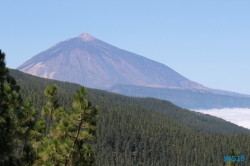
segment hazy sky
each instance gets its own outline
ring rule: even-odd
[[[66,1],[52,0],[54,1],[34,1],[28,0],[24,1],[1,1],[0,20],[1,25],[0,34],[0,49],[7,54],[7,66],[14,69],[33,56],[47,49],[60,41],[77,36],[83,32],[87,32],[95,37],[115,46],[162,63],[170,67],[184,76],[207,87],[232,91],[241,93],[250,94],[250,1],[248,0],[216,0],[202,1],[198,0],[152,1],[138,0],[134,1],[130,0],[122,1],[113,0],[99,1],[86,1],[82,0]]]

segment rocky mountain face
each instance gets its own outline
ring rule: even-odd
[[[38,54],[17,68],[19,70],[36,76],[64,81],[74,82],[92,88],[107,89],[117,84],[124,84],[141,86],[158,88],[182,88],[207,90],[207,88],[184,77],[167,66],[141,56],[118,48],[99,40],[87,33],[83,33],[78,36],[77,37],[65,40]]]
[[[149,97],[156,97],[162,99],[166,99],[182,106],[174,101],[178,100],[180,102],[184,102],[180,99],[184,96],[191,99],[192,97],[184,95],[186,92],[178,90],[192,90],[196,92],[239,97],[250,97],[247,95],[240,94],[221,90],[211,89],[203,86],[186,78],[165,65],[136,54],[117,48],[94,37],[87,33],[82,33],[79,36],[65,40],[36,55],[16,69],[36,76],[58,80],[77,83],[86,87],[109,90],[109,91],[132,96]],[[178,92],[178,99],[173,99],[167,96],[173,96],[176,89]],[[193,101],[198,102],[197,97],[195,97]],[[141,87],[139,93],[137,87]],[[160,92],[164,93],[161,95],[157,94]],[[208,100],[198,100],[206,102]],[[152,90],[153,87],[156,90]]]

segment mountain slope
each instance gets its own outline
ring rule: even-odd
[[[167,66],[138,55],[115,47],[95,38],[87,33],[83,33],[77,37],[63,41],[38,54],[17,68],[18,70],[41,77],[55,79],[57,80],[74,82],[88,87],[106,89],[117,84],[126,84],[152,87],[187,88],[208,89],[197,83],[191,81],[184,77]]]
[[[111,103],[115,105],[123,105],[125,108],[127,104],[135,108],[136,111],[140,108],[149,110],[155,112],[159,112],[164,114],[171,118],[172,118],[183,124],[188,126],[197,131],[207,134],[234,134],[245,133],[250,134],[250,130],[248,130],[226,121],[220,118],[217,118],[209,115],[198,113],[181,108],[175,105],[170,102],[162,100],[150,98],[140,98],[128,97],[121,95],[108,92],[102,90],[92,89],[88,89],[88,99],[93,102],[93,105],[98,105],[101,109],[106,110],[110,109],[113,107]],[[21,85],[21,92],[25,97],[25,99],[30,96],[33,100],[34,104],[37,108],[42,109],[38,106],[45,104],[45,100],[43,96],[43,92],[45,87],[53,84],[57,84],[60,89],[59,95],[61,100],[60,100],[64,107],[71,105],[72,99],[69,97],[72,96],[76,90],[80,88],[80,85],[71,83],[41,78],[24,73],[17,70],[10,70],[10,74],[17,79],[19,84]],[[35,91],[35,94],[30,92]],[[122,107],[117,108],[122,110]]]
[[[97,139],[94,148],[96,157],[96,161],[95,165],[101,166],[112,165],[133,165],[137,166],[146,165],[193,165],[197,166],[212,165],[223,165],[223,155],[229,155],[230,148],[234,147],[236,151],[249,157],[250,152],[250,131],[241,127],[225,121],[219,118],[182,109],[174,105],[169,102],[150,98],[145,99],[129,97],[94,89],[87,89],[87,98],[94,105],[99,105],[100,116],[97,122]],[[72,98],[76,89],[79,89],[80,85],[41,78],[29,75],[16,70],[11,70],[10,74],[16,78],[18,83],[21,87],[21,94],[24,100],[31,96],[34,105],[37,109],[39,114],[42,106],[46,103],[44,92],[45,87],[52,84],[57,84],[59,87],[57,98],[64,108],[70,108],[72,104]],[[250,159],[246,156],[245,166],[250,164]]]

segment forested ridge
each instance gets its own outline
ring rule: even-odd
[[[96,165],[175,165],[186,166],[223,165],[223,156],[228,154],[232,147],[241,154],[245,155],[247,160],[243,163],[250,166],[250,131],[221,119],[199,113],[192,112],[178,107],[167,101],[150,98],[138,98],[128,97],[94,89],[87,89],[87,98],[94,105],[99,105],[99,118],[97,121],[97,139],[95,145]],[[57,97],[61,106],[71,108],[72,106],[72,97],[75,91],[79,89],[80,85],[41,78],[22,73],[16,70],[10,70],[10,75],[14,76],[21,88],[21,94],[24,100],[31,96],[33,105],[39,112],[46,103],[44,93],[44,89],[50,85],[55,84],[60,88]]]

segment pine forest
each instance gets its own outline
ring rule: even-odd
[[[176,166],[199,166],[250,165],[250,130],[243,128],[219,118],[181,108],[167,101],[151,98],[145,98],[129,97],[112,93],[102,90],[84,88],[77,84],[41,78],[10,69],[5,68],[4,58],[1,53],[0,66],[0,117],[1,134],[0,143],[0,165],[87,165],[110,166]],[[240,163],[234,162],[224,163],[224,156],[229,156],[232,150],[245,157],[245,161]]]

